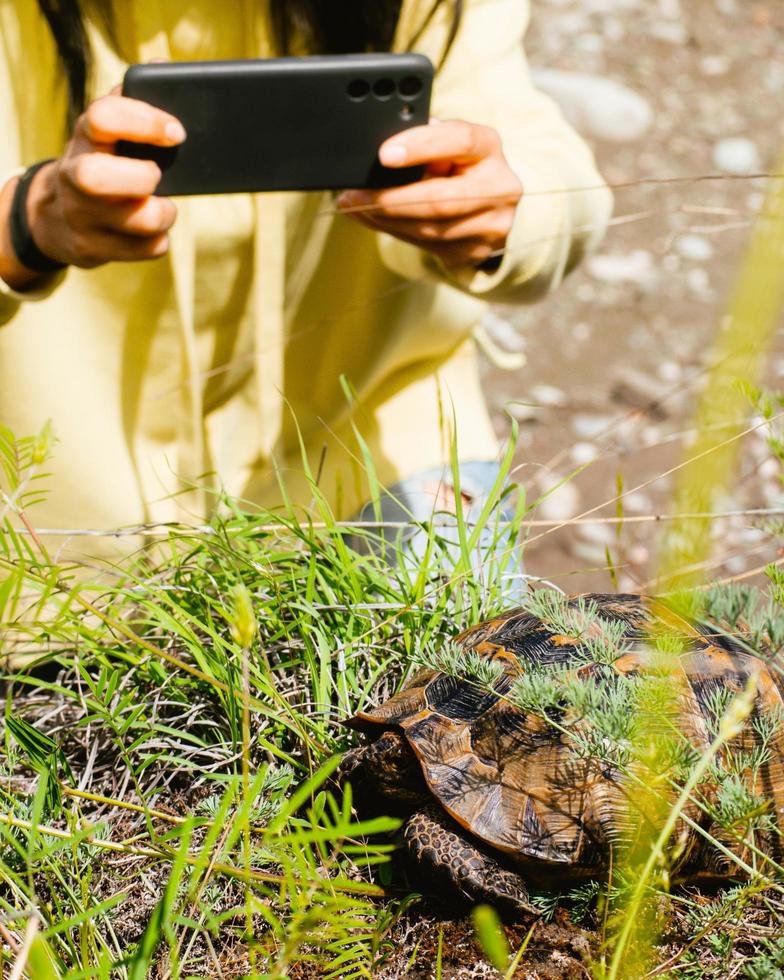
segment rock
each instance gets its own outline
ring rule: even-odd
[[[482,320],[482,325],[493,341],[506,351],[524,351],[526,344],[525,339],[520,329],[509,320],[503,317],[495,310],[490,307],[485,314]]]
[[[571,428],[578,437],[584,440],[592,440],[602,435],[612,424],[614,420],[612,416],[577,413],[573,415],[570,421]]]
[[[649,129],[653,121],[653,111],[647,100],[627,87],[610,79],[582,73],[550,69],[537,69],[532,72],[535,85],[554,99],[575,128],[592,138],[618,142],[625,142],[637,140]]]
[[[702,58],[699,63],[700,70],[703,75],[707,77],[716,77],[726,74],[730,69],[732,62],[726,55],[710,55]]]
[[[777,459],[771,457],[763,461],[758,468],[758,472],[761,478],[766,479],[771,479],[779,477],[781,473],[781,465]]]
[[[600,54],[604,52],[605,46],[605,41],[602,35],[589,32],[587,33],[577,34],[574,42],[577,49],[582,52],[592,54]]]
[[[744,137],[725,138],[716,144],[713,151],[713,162],[716,167],[725,173],[735,176],[748,176],[755,173],[759,173],[761,169],[761,161],[759,151],[755,143]]]
[[[682,23],[676,22],[660,22],[652,25],[650,29],[651,36],[658,40],[662,41],[669,44],[681,46],[687,44],[689,37],[689,33],[686,27]]]
[[[622,503],[624,512],[635,514],[653,514],[654,510],[654,505],[652,499],[646,494],[640,491],[635,491],[626,495],[623,499]]]
[[[565,407],[568,403],[568,398],[564,391],[552,385],[541,383],[532,386],[530,390],[530,395],[533,402],[542,407]]]
[[[546,483],[540,479],[540,494],[547,494],[538,506],[535,516],[539,519],[557,521],[565,521],[571,519],[579,512],[581,505],[581,499],[580,494],[573,482],[567,482],[554,489],[552,489],[561,477],[554,474],[549,474]]]
[[[658,12],[660,16],[669,20],[680,20],[683,15],[681,4],[681,0],[659,0],[658,7]]]
[[[616,531],[614,525],[595,523],[587,523],[579,525],[578,535],[585,540],[594,544],[602,546],[608,546],[614,544],[616,539]]]
[[[766,68],[765,82],[766,88],[771,92],[775,94],[781,93],[784,89],[784,66],[777,62],[771,62]]]
[[[668,399],[671,387],[650,373],[637,370],[633,368],[625,367],[617,371],[611,391],[611,397],[617,402],[633,408],[645,410],[653,419],[662,420],[670,414],[673,408],[672,401]]]
[[[715,252],[712,243],[705,237],[695,234],[682,234],[676,239],[675,246],[680,255],[685,258],[693,261],[704,262],[710,260]]]
[[[638,544],[633,546],[629,549],[627,557],[633,563],[638,566],[646,564],[650,557],[650,552],[648,548],[641,544]],[[635,583],[631,583],[627,588],[628,592],[632,590],[632,586],[637,584]]]
[[[637,284],[643,286],[650,286],[655,283],[657,276],[652,254],[646,250],[636,249],[626,253],[599,253],[589,258],[587,262],[587,270],[592,277],[606,283],[613,284]]]
[[[590,543],[584,543],[576,540],[570,548],[571,553],[574,557],[596,570],[605,568],[606,563],[606,553],[604,547]]]
[[[574,464],[578,466],[584,465],[590,463],[598,457],[598,449],[593,443],[582,441],[578,441],[571,446],[570,451],[570,457]]]
[[[673,384],[679,381],[683,375],[683,369],[679,363],[672,361],[664,361],[658,365],[657,370],[660,378],[665,382],[669,384]]]
[[[698,298],[703,300],[712,298],[713,295],[709,273],[703,268],[694,268],[689,270],[687,277],[687,283],[692,293]]]

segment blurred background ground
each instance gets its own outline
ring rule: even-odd
[[[546,302],[523,310],[496,308],[487,321],[494,339],[509,350],[521,350],[527,358],[524,368],[506,372],[486,363],[485,384],[500,434],[509,432],[508,410],[517,416],[521,429],[518,475],[534,499],[583,464],[587,468],[543,503],[534,517],[564,521],[615,497],[620,481],[625,489],[645,485],[624,499],[624,512],[629,518],[667,512],[672,482],[659,476],[680,460],[695,396],[709,358],[709,344],[722,317],[753,218],[761,205],[766,181],[752,175],[773,170],[784,136],[784,3],[770,0],[535,0],[526,49],[538,83],[556,96],[595,151],[603,174],[615,188],[615,221],[599,251]],[[527,572],[548,577],[570,591],[612,588],[604,550],[609,546],[622,588],[641,589],[654,578],[662,524],[625,524],[619,536],[612,525],[580,523],[532,540],[526,551]],[[717,523],[718,562],[711,576],[738,575],[777,557],[774,541],[745,517]],[[783,503],[779,473],[761,433],[745,440],[742,467],[728,508],[774,507]],[[784,376],[784,344],[779,337],[766,365],[766,382],[776,388]],[[617,511],[611,502],[598,513],[611,518]],[[718,174],[719,180],[695,179]]]

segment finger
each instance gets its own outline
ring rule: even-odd
[[[111,261],[125,261],[129,262],[142,261],[160,257],[168,251],[169,239],[167,234],[144,238],[123,235],[110,232],[101,232],[95,231],[88,235],[76,238],[69,264],[84,268],[93,268]]]
[[[85,214],[85,226],[119,234],[140,237],[153,237],[168,232],[176,220],[177,211],[173,202],[167,198],[149,197],[140,201],[118,202],[107,207],[104,202],[95,200]],[[103,203],[103,207],[98,206]]]
[[[79,153],[66,160],[63,166],[63,172],[66,179],[77,192],[88,197],[100,197],[143,198],[153,194],[161,178],[160,168],[152,161],[118,157],[108,153],[95,152],[91,153]]]
[[[177,145],[187,137],[183,126],[175,117],[145,102],[118,95],[112,94],[94,101],[77,120],[75,135],[84,137],[92,143],[101,145],[112,144],[122,139],[164,146]]]
[[[377,228],[382,222],[386,230],[395,228],[395,233],[424,244],[451,243],[469,239],[476,240],[484,240],[495,246],[503,243],[511,232],[514,216],[514,209],[490,209],[465,218],[443,221],[403,220],[376,219],[372,214],[367,217]]]
[[[448,266],[459,266],[478,265],[502,251],[503,242],[492,243],[483,238],[470,238],[457,241],[441,241],[425,242],[420,238],[400,228],[400,223],[378,219],[372,219],[366,216],[355,216],[356,220],[377,232],[383,232],[420,248],[424,248],[438,257]]]
[[[435,177],[404,186],[376,191],[368,190],[356,190],[344,192],[338,199],[337,204],[340,209],[347,212],[355,211],[383,218],[437,220],[451,219],[476,213],[493,205],[511,203],[512,194],[486,180],[476,180],[471,174],[455,177],[439,178]]]
[[[387,167],[399,167],[425,164],[441,160],[447,160],[459,164],[471,163],[500,152],[501,142],[497,132],[492,128],[462,121],[443,121],[436,125],[427,125],[414,127],[397,134],[384,142],[379,151],[380,162]]]

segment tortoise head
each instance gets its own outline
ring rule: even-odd
[[[349,751],[344,757],[338,770],[337,776],[340,783],[351,782],[358,809],[370,810],[380,802],[401,812],[408,812],[432,799],[424,781],[421,766],[406,739],[399,731],[386,730],[374,741],[369,744]]]

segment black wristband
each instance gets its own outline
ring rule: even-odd
[[[15,189],[10,212],[10,236],[12,248],[20,264],[32,271],[43,273],[50,273],[64,269],[66,266],[47,257],[38,247],[33,238],[27,215],[27,198],[32,180],[38,170],[53,160],[47,159],[31,166],[22,174]]]

